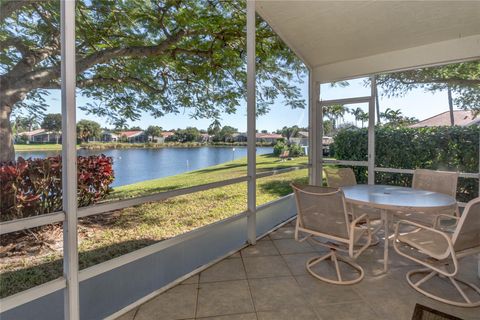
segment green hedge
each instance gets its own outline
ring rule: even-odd
[[[421,168],[476,173],[479,169],[479,142],[480,130],[479,126],[463,127],[407,128],[377,127],[375,131],[376,159],[376,167],[383,167],[409,169]],[[332,149],[337,160],[353,160],[366,161],[368,145],[367,129],[346,129],[341,131],[336,135]],[[467,201],[479,195],[478,184],[478,179],[459,178],[457,197],[458,201]],[[407,186],[411,185],[412,175],[376,172],[375,183]],[[355,170],[359,183],[367,183],[367,169],[363,167],[356,167]]]

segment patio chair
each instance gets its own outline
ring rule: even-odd
[[[281,161],[285,161],[289,158],[289,154],[290,154],[289,150],[284,150],[279,156],[279,159],[280,157]]]
[[[331,168],[327,167],[323,170],[325,173],[328,187],[337,188],[348,186],[353,186],[357,184],[356,178],[354,173],[351,168]]]
[[[368,216],[365,213],[351,222],[346,210],[343,191],[337,188],[322,187],[316,186],[291,184],[295,194],[298,213],[295,234],[295,239],[300,242],[310,238],[314,243],[330,249],[329,253],[322,256],[314,257],[307,261],[306,266],[309,273],[316,278],[329,283],[345,285],[357,283],[362,280],[364,276],[364,272],[361,266],[353,261],[371,244],[371,233]],[[337,280],[319,275],[311,268],[327,259],[331,259],[335,266]],[[343,262],[352,268],[358,273],[358,277],[353,279],[345,280],[341,273],[338,260]],[[337,252],[348,253],[348,257],[338,255]],[[366,239],[364,246],[360,246],[360,239]],[[299,234],[300,232],[307,235],[300,239]]]
[[[448,195],[455,198],[456,196],[458,176],[459,176],[458,172],[437,171],[425,169],[415,169],[412,184],[412,188],[441,193]],[[436,215],[441,214],[447,214],[459,216],[458,206],[441,212],[437,212],[433,214],[425,212],[417,212],[405,213],[405,219],[420,223],[428,226],[432,226]]]
[[[452,305],[463,307],[480,307],[480,290],[475,284],[459,280],[456,276],[459,270],[459,259],[480,253],[480,196],[468,203],[461,217],[446,215],[438,215],[434,224],[435,228],[425,226],[411,221],[401,220],[396,225],[394,237],[394,248],[401,255],[426,267],[423,269],[413,270],[407,273],[406,278],[411,287],[419,292],[433,299]],[[465,302],[456,301],[441,297],[420,287],[423,283],[437,276],[447,277]],[[452,232],[440,229],[438,222],[442,219],[455,220]],[[473,301],[458,284],[461,283],[472,290],[477,299]],[[416,227],[415,231],[403,234],[399,234],[399,229],[402,225]],[[422,273],[427,275],[414,283],[412,279],[413,275]]]
[[[357,185],[357,183],[354,171],[350,168],[339,168],[325,167],[324,171],[326,178],[328,187],[338,188]],[[347,211],[355,218],[362,214],[367,214],[370,220],[381,220],[381,213],[378,209],[363,205],[359,205],[347,204]],[[379,243],[379,239],[376,235],[379,230],[383,228],[380,224],[377,228],[373,229],[373,234],[375,238],[371,245],[375,245]]]

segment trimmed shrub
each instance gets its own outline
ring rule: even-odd
[[[273,154],[276,156],[280,156],[284,151],[289,151],[289,157],[297,157],[302,156],[304,155],[304,151],[302,147],[300,145],[296,144],[286,144],[283,139],[282,140],[278,140],[274,146]]]
[[[455,127],[407,128],[379,127],[375,129],[376,167],[411,169],[422,168],[436,170],[443,170],[476,173],[479,169],[479,142],[480,130],[478,126],[464,127],[453,126]],[[366,161],[368,152],[368,129],[346,129],[338,132],[335,137],[333,149],[335,158],[339,160],[351,160]],[[459,178],[457,194],[457,199],[464,202],[479,196],[478,179],[466,178]],[[388,184],[404,186],[411,186],[412,174],[402,174],[377,172],[375,176],[375,182],[379,184]],[[354,168],[359,183],[367,183],[367,169],[363,166]]]
[[[42,159],[24,159],[20,157],[16,162],[0,163],[0,220],[2,221],[44,214],[62,210],[62,172],[61,156]],[[78,175],[77,184],[78,207],[91,205],[105,198],[111,190],[110,186],[114,179],[114,175],[112,167],[113,159],[104,155],[84,157],[79,156],[77,160]]]
[[[276,156],[280,156],[283,152],[288,150],[288,147],[283,141],[279,140],[281,141],[277,141],[273,148],[273,154]]]
[[[296,157],[303,156],[304,154],[304,150],[300,145],[296,144],[291,144],[289,147],[289,155],[292,157]]]

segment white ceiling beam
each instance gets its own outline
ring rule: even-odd
[[[472,36],[434,43],[416,47],[378,54],[366,57],[334,63],[313,68],[315,76],[314,81],[325,83],[362,77],[375,74],[398,71],[465,61],[480,59],[480,35]]]

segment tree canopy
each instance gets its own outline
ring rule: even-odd
[[[126,1],[78,0],[76,4],[77,84],[81,94],[89,99],[88,104],[78,106],[86,112],[109,118],[118,128],[125,126],[125,119],[138,120],[144,113],[156,117],[188,110],[191,117],[217,119],[224,113],[234,113],[246,97],[246,18],[245,1],[203,0],[130,0]],[[39,112],[46,107],[45,97],[50,89],[60,89],[60,24],[59,1],[38,0],[26,1],[7,1],[0,4],[0,44],[2,48],[0,55],[0,109],[1,119],[0,144],[10,150],[0,153],[0,161],[12,156],[13,148],[10,144],[11,132],[9,117],[14,109],[25,108]],[[266,23],[257,18],[257,109],[260,114],[266,112],[275,99],[283,99],[286,106],[296,108],[306,106],[299,88],[291,83],[305,71],[301,62],[280,40]]]
[[[94,121],[90,120],[80,120],[77,124],[77,138],[83,142],[87,142],[92,139],[95,138],[100,138],[102,131],[100,124]]]
[[[153,125],[151,125],[145,130],[145,134],[152,137],[152,142],[154,141],[156,137],[160,137],[160,136],[162,133],[162,127]]]
[[[194,142],[200,139],[200,133],[198,129],[194,127],[188,127],[184,129],[176,129],[174,135],[168,138],[169,141],[184,142]]]
[[[474,111],[476,113],[480,113],[480,60],[475,61],[453,64],[437,67],[423,68],[381,75],[377,76],[377,85],[383,89],[384,95],[388,97],[395,96],[402,96],[413,89],[420,88],[431,92],[450,89],[453,95],[453,104],[461,109]]]

